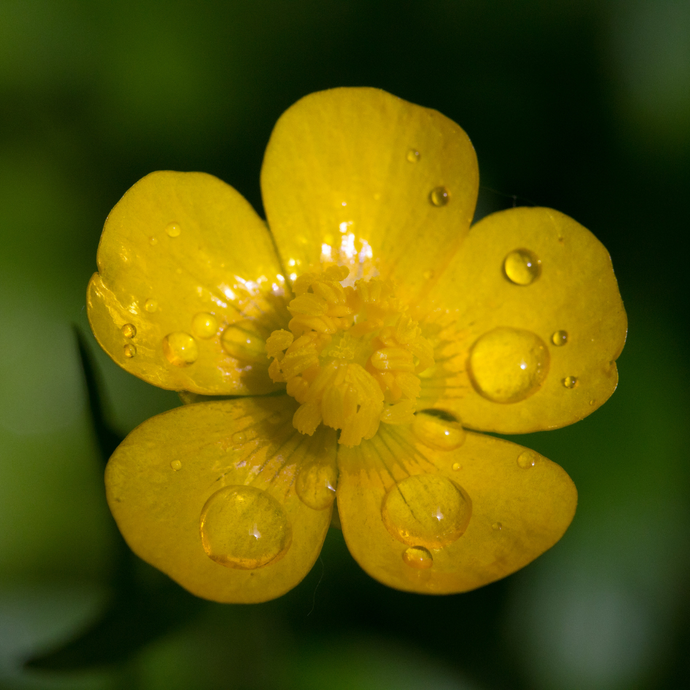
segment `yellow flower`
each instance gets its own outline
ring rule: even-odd
[[[158,172],[147,176],[129,190],[107,218],[87,299],[90,322],[100,344],[121,367],[156,386],[181,392],[185,405],[147,421],[128,436],[109,461],[106,477],[108,503],[127,542],[137,554],[198,596],[225,602],[260,602],[276,597],[296,586],[316,561],[329,526],[339,518],[347,545],[361,567],[384,584],[402,590],[439,594],[467,591],[506,576],[532,561],[560,538],[573,518],[578,494],[566,472],[541,455],[478,431],[514,434],[564,426],[587,416],[611,395],[617,383],[616,359],[625,343],[626,319],[608,253],[592,234],[566,215],[544,208],[516,208],[490,215],[469,229],[479,188],[475,151],[463,130],[444,116],[378,90],[343,88],[312,94],[291,107],[278,121],[264,157],[261,182],[268,226],[233,188],[205,173]]]

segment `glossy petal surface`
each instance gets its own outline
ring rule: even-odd
[[[287,323],[280,266],[265,224],[238,192],[213,176],[200,173],[157,172],[146,176],[129,190],[109,215],[102,235],[97,257],[99,270],[89,284],[87,299],[89,321],[100,344],[121,367],[158,387],[207,394],[266,393],[276,388],[267,375],[268,359],[262,349],[262,342],[272,330]]]
[[[463,129],[439,113],[404,101],[380,90],[341,88],[309,95],[287,110],[277,122],[266,151],[261,180],[267,219],[288,272],[298,274],[315,265],[336,261],[351,268],[350,278],[380,276],[397,280],[401,292],[412,297],[424,292],[460,245],[473,216],[478,186],[478,169],[474,150]]]
[[[431,298],[437,311],[427,318],[425,334],[435,343],[436,367],[424,375],[419,409],[436,408],[451,412],[470,428],[501,433],[520,433],[565,426],[587,416],[609,398],[618,383],[615,361],[623,348],[628,324],[607,250],[589,231],[567,216],[546,208],[517,208],[489,215],[473,227],[460,250],[434,288]]]
[[[308,481],[315,461],[322,467],[334,466],[336,443],[333,432],[321,429],[312,437],[300,435],[290,423],[296,406],[285,396],[192,404],[157,416],[141,425],[125,439],[110,459],[106,472],[107,500],[121,532],[134,552],[196,595],[221,602],[261,602],[280,596],[302,580],[317,558],[331,519],[332,499],[311,507],[298,495],[298,486],[311,504],[318,492],[304,490],[319,484]]]
[[[441,451],[416,437],[410,427],[387,427],[374,438],[353,449],[339,449],[338,459],[340,471],[338,506],[344,537],[353,556],[368,574],[387,585],[402,590],[424,593],[443,594],[468,591],[504,577],[526,565],[558,541],[572,520],[577,502],[576,488],[564,470],[542,456],[510,442],[470,432],[463,445],[453,451]]]

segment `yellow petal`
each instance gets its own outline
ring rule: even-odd
[[[331,520],[332,504],[335,493],[335,437],[333,431],[322,428],[312,437],[300,435],[291,424],[296,404],[286,396],[195,404],[179,408],[150,419],[130,434],[111,457],[106,472],[107,500],[121,532],[134,552],[196,595],[220,602],[259,602],[278,597],[301,581],[315,562]]]
[[[457,450],[440,451],[426,427],[416,436],[410,427],[384,427],[377,436],[355,448],[339,448],[338,508],[344,536],[349,549],[362,568],[375,579],[397,589],[422,593],[443,594],[467,591],[505,577],[526,565],[558,541],[572,520],[578,499],[575,487],[564,470],[544,457],[507,441],[470,432]]]
[[[424,334],[435,344],[436,367],[422,374],[422,391],[417,409],[436,408],[451,412],[470,428],[501,433],[520,433],[565,426],[588,415],[608,399],[617,385],[616,361],[625,343],[627,320],[609,256],[602,244],[585,228],[561,213],[546,208],[517,208],[489,215],[472,228],[461,249],[435,287],[429,299],[439,309],[426,321]]]
[[[270,332],[287,324],[289,317],[285,304],[281,270],[266,226],[240,194],[217,178],[201,173],[156,172],[142,179],[126,193],[107,218],[98,250],[98,268],[89,285],[87,299],[89,319],[96,338],[114,361],[131,373],[159,387],[211,395],[261,393],[277,390],[266,373],[270,362],[263,345]]]
[[[369,277],[375,273],[399,282],[398,294],[415,295],[446,265],[467,232],[474,212],[478,182],[478,170],[474,149],[462,128],[436,111],[417,106],[374,88],[341,88],[308,95],[286,111],[276,125],[266,151],[261,178],[266,217],[287,270],[298,274],[316,264],[338,262],[351,269],[350,278]]]

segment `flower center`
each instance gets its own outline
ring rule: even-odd
[[[420,328],[397,298],[390,282],[379,279],[357,281],[352,287],[340,285],[349,273],[346,267],[331,266],[322,273],[304,273],[293,282],[295,296],[287,308],[292,316],[287,330],[275,330],[266,342],[267,353],[273,360],[268,370],[273,382],[287,382],[287,393],[301,403],[293,418],[294,427],[301,433],[311,435],[321,423],[341,431],[338,443],[352,447],[376,434],[380,423],[407,424],[413,421],[421,384],[418,374],[434,364],[432,346],[420,333]]]

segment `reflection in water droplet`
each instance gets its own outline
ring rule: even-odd
[[[468,495],[455,483],[440,475],[421,474],[408,477],[393,487],[385,496],[382,508],[382,517],[387,530],[398,540],[410,546],[423,546],[427,548],[441,548],[457,540],[465,531],[471,516],[471,501]]]
[[[192,320],[192,330],[193,334],[202,339],[208,339],[214,336],[218,329],[218,320],[213,314],[206,312],[202,312],[195,315]]]
[[[124,346],[124,356],[127,358],[133,358],[136,354],[136,348],[133,344],[128,344]]]
[[[232,442],[237,445],[242,444],[246,441],[246,434],[243,432],[235,432],[232,436]]]
[[[465,432],[462,426],[459,422],[451,421],[447,421],[437,416],[420,412],[415,415],[413,426],[413,432],[418,439],[427,446],[440,450],[451,451],[461,446],[465,439]]]
[[[156,312],[158,308],[158,304],[157,300],[153,299],[147,299],[144,305],[144,308],[147,312],[152,313]]]
[[[541,386],[547,376],[549,365],[549,352],[543,341],[535,334],[529,331],[503,327],[499,327],[481,336],[473,345],[470,352],[468,372],[476,391],[489,400],[500,403],[514,403],[525,399],[535,393]]]
[[[262,567],[284,555],[290,546],[292,535],[291,526],[283,509],[276,499],[266,492],[251,486],[229,486],[216,491],[206,502],[200,515],[200,529],[203,548],[211,559],[226,567],[248,570]]]
[[[414,149],[409,149],[406,155],[406,158],[408,162],[414,163],[418,161],[420,157],[420,152]]]
[[[530,285],[538,278],[541,272],[541,263],[534,253],[527,249],[516,249],[509,253],[504,260],[503,267],[505,275],[512,283],[522,286]]]
[[[556,346],[561,346],[565,345],[568,341],[568,333],[564,330],[558,330],[552,334],[551,338],[551,342]]]
[[[578,383],[578,381],[577,377],[571,376],[567,376],[562,382],[565,387],[569,389],[572,389],[576,387]]]
[[[433,557],[429,550],[421,546],[410,546],[403,553],[403,561],[409,566],[416,569],[422,570],[430,568],[433,566]]]
[[[333,502],[336,495],[337,473],[335,465],[327,462],[314,462],[300,468],[296,484],[296,492],[300,499],[309,507],[316,510],[321,510],[330,506]]]
[[[132,323],[127,323],[122,326],[121,331],[124,337],[129,339],[133,338],[136,334],[136,328]]]
[[[500,531],[502,528],[502,523],[498,522],[496,522],[492,524],[492,529],[495,531]]]
[[[196,341],[189,334],[182,332],[174,332],[167,335],[163,340],[163,350],[166,357],[171,364],[180,367],[185,367],[194,363],[198,357],[198,347]]]
[[[538,456],[533,452],[529,450],[525,450],[519,454],[517,459],[517,463],[520,468],[526,469],[532,467],[536,464],[538,460]]]
[[[461,467],[460,463],[456,463],[458,462],[454,463],[453,462],[452,469],[454,471],[458,471],[462,468]]]
[[[172,460],[170,464],[171,468],[175,471],[179,471],[181,469],[182,465],[181,461],[179,460]]]
[[[259,362],[268,364],[268,358],[266,354],[265,343],[264,339],[253,330],[250,322],[241,322],[228,326],[223,332],[221,336],[221,344],[226,353],[235,358],[241,361],[248,362]]]
[[[166,226],[165,231],[168,236],[173,237],[178,237],[181,233],[181,227],[176,223],[171,223]]]
[[[435,188],[430,192],[429,197],[430,202],[435,206],[440,207],[447,205],[450,199],[450,196],[448,191],[444,186],[440,186]]]

